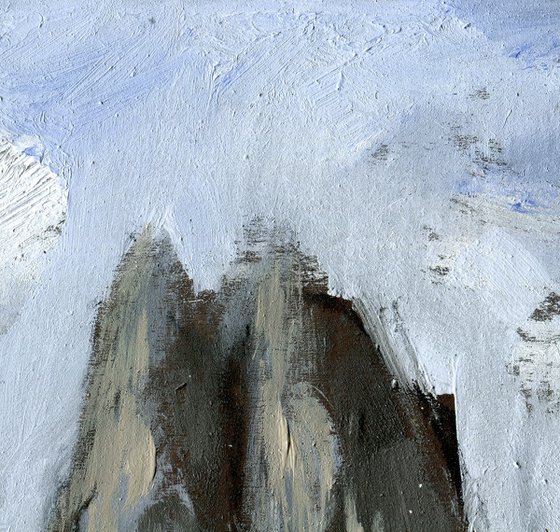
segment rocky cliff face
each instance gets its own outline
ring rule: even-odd
[[[288,234],[250,227],[236,262],[217,293],[196,293],[168,238],[146,229],[122,261],[109,296],[100,308],[93,338],[93,351],[86,385],[79,433],[68,478],[60,488],[46,528],[52,531],[91,530],[209,530],[302,531],[461,530],[463,526],[458,463],[452,407],[399,386],[389,372],[374,338],[369,336],[351,302],[328,295],[326,279],[312,258],[304,256]]]

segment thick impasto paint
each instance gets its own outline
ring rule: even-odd
[[[115,1],[19,0],[0,7],[0,531],[117,530],[513,531],[560,530],[560,234],[559,169],[560,4],[554,0],[506,3],[471,0],[304,0],[296,4],[269,0]]]

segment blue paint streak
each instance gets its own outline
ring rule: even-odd
[[[474,180],[463,180],[458,183],[456,191],[462,194],[468,195],[472,195],[483,192],[482,186],[478,182]]]
[[[43,157],[44,151],[40,148],[36,146],[30,146],[24,150],[24,154],[35,158],[39,160]]]
[[[527,196],[516,202],[511,205],[511,210],[518,213],[527,214],[540,206],[533,196],[528,194]]]

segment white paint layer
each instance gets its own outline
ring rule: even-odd
[[[55,245],[59,238],[66,211],[67,193],[57,175],[34,158],[19,151],[6,139],[0,139],[0,334],[4,334],[16,319],[34,284],[39,280],[44,261],[44,255]]]
[[[416,378],[437,393],[456,392],[458,435],[464,464],[466,505],[473,529],[499,531],[560,530],[559,417],[546,401],[535,400],[530,412],[523,392],[530,375],[544,375],[557,354],[552,321],[539,328],[527,322],[535,306],[560,285],[558,106],[558,10],[553,1],[519,0],[514,8],[471,0],[443,1],[305,1],[300,3],[227,1],[99,2],[23,0],[1,8],[0,129],[40,139],[58,172],[71,171],[68,215],[60,245],[51,250],[47,271],[33,290],[18,285],[16,292],[33,304],[10,303],[8,314],[20,306],[18,323],[1,336],[0,419],[0,525],[18,531],[40,530],[55,479],[62,476],[75,433],[95,305],[105,295],[130,233],[150,222],[167,226],[198,289],[215,287],[234,255],[243,224],[258,215],[293,227],[305,253],[316,255],[331,280],[332,291],[360,301],[365,323],[386,327],[384,339],[400,380]],[[538,370],[513,367],[525,352],[518,328],[549,342],[537,350]],[[42,218],[65,209],[38,203],[24,219],[32,235],[55,222]],[[64,192],[48,176],[42,188],[55,206],[63,202]],[[17,186],[13,198],[23,197],[25,188]],[[0,260],[17,264],[8,252]]]

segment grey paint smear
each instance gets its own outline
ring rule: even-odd
[[[153,242],[152,230],[147,228],[123,260],[108,299],[101,307],[94,335],[93,355],[88,376],[77,444],[74,453],[71,474],[61,489],[47,529],[54,531],[81,529],[93,531],[98,530],[128,529],[133,524],[152,485],[156,464],[156,450],[149,424],[149,407],[143,397],[149,367],[158,350],[152,343],[163,334],[159,327],[165,323],[163,286],[167,278],[166,247],[164,242]]]
[[[550,292],[544,300],[535,311],[531,314],[530,319],[537,321],[550,321],[556,316],[560,315],[560,295],[554,292]]]
[[[219,292],[196,293],[166,236],[155,238],[147,228],[123,260],[109,298],[100,311],[94,337],[94,350],[72,470],[60,492],[48,525],[48,530],[129,530],[322,530],[326,531],[409,530],[449,531],[463,529],[460,495],[453,484],[443,443],[433,424],[432,403],[394,385],[393,377],[349,301],[327,295],[327,281],[313,258],[302,255],[289,232],[264,228],[258,222],[247,228],[245,241]]]
[[[507,371],[520,381],[521,394],[524,398],[526,407],[530,415],[534,414],[535,406],[540,406],[548,414],[556,414],[560,407],[560,365],[558,361],[558,353],[560,346],[559,318],[560,310],[559,306],[560,298],[555,292],[550,292],[539,305],[516,331],[521,341],[515,350],[513,361],[507,365]]]

